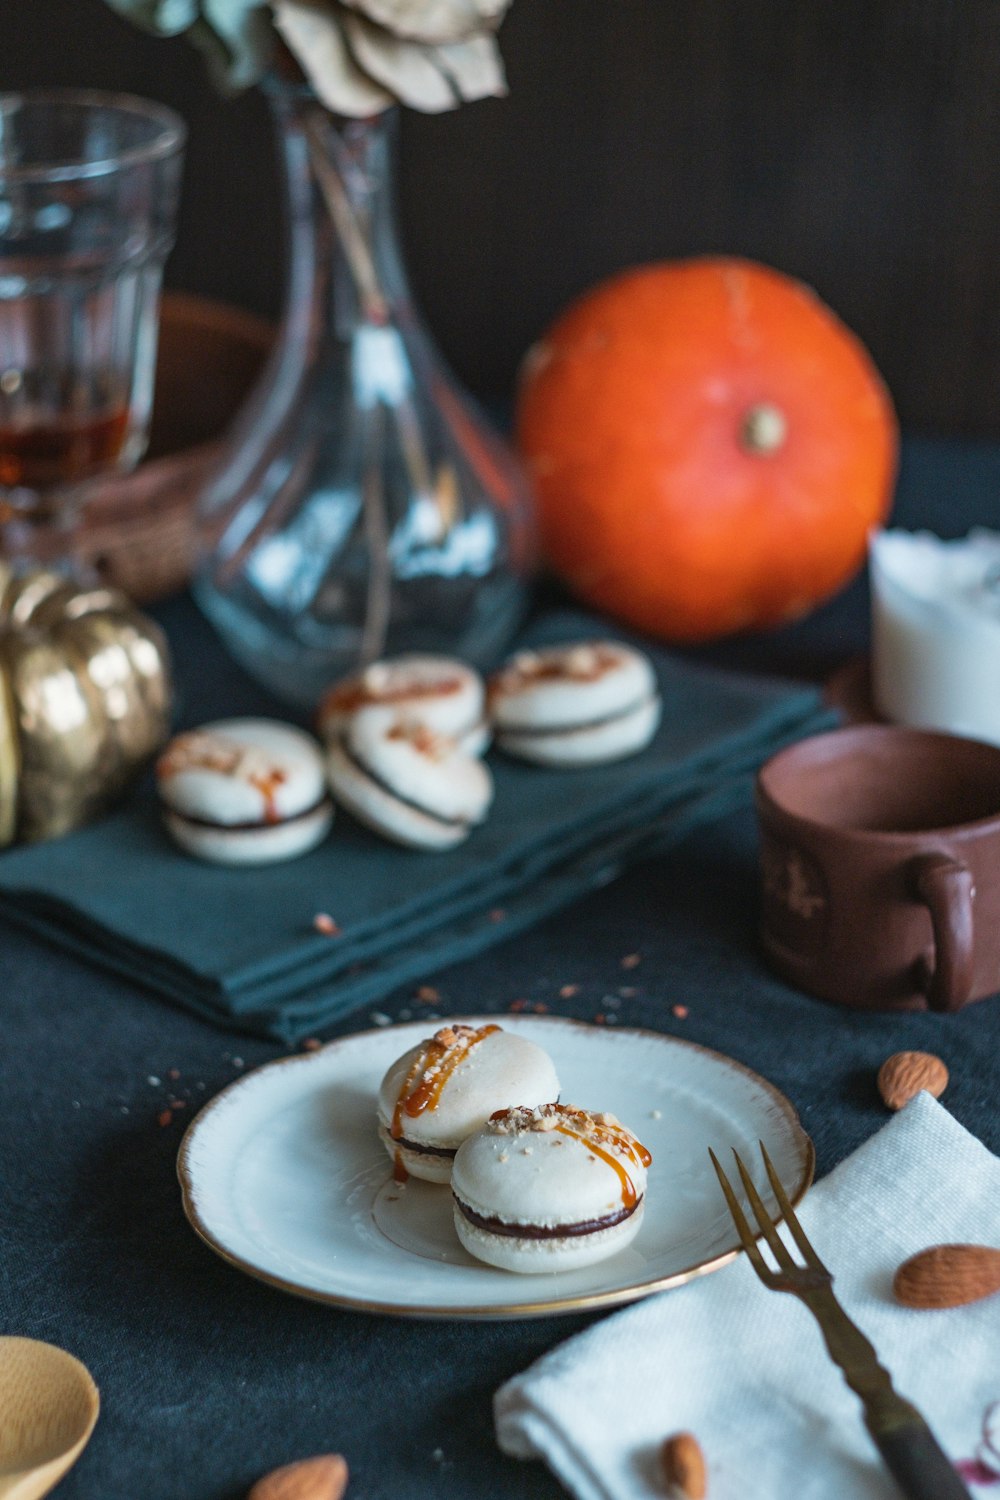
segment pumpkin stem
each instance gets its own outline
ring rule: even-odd
[[[741,434],[741,442],[745,451],[756,456],[769,456],[782,447],[787,436],[788,422],[783,410],[770,403],[763,402],[750,408],[744,418]]]

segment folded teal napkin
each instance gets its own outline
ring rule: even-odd
[[[192,860],[171,845],[160,827],[153,789],[147,785],[114,815],[59,841],[9,851],[0,858],[0,911],[65,949],[107,966],[224,1026],[291,1043],[397,987],[498,942],[610,880],[631,861],[667,847],[697,824],[746,800],[753,769],[779,745],[830,722],[815,692],[692,666],[663,651],[652,651],[665,709],[655,741],[640,755],[613,765],[556,772],[490,754],[497,792],[489,821],[457,849],[446,853],[413,852],[390,846],[339,813],[331,837],[313,853],[289,863],[247,870],[222,868]],[[535,624],[522,645],[607,635],[607,625],[576,614],[560,613]],[[340,936],[321,936],[312,924],[319,911],[334,916]]]

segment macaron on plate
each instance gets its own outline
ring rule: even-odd
[[[503,1027],[498,1021],[479,1028],[460,1023],[443,1027],[408,1050],[391,1065],[380,1085],[377,1109],[379,1137],[393,1162],[395,1179],[402,1183],[413,1177],[435,1183],[449,1183],[455,1156],[468,1137],[486,1125],[491,1114],[517,1100],[527,1105],[541,1105],[558,1097],[561,1088],[552,1059],[538,1044]]]
[[[555,1065],[562,1104],[529,1106],[501,1131],[482,1125],[458,1147],[450,1164],[451,1185],[418,1179],[396,1182],[386,1135],[387,1078],[434,1030],[425,1021],[360,1033],[257,1069],[228,1087],[202,1110],[185,1135],[178,1163],[186,1215],[201,1238],[231,1265],[278,1288],[330,1305],[404,1316],[485,1320],[549,1315],[626,1303],[725,1265],[740,1248],[707,1153],[736,1147],[748,1162],[758,1162],[757,1140],[763,1139],[794,1204],[813,1180],[814,1151],[789,1102],[771,1084],[729,1058],[669,1036],[545,1017],[497,1015],[437,1023],[457,1036],[459,1061],[473,1044],[461,1027],[477,1032],[474,1050],[496,1047],[489,1077],[502,1051],[489,1027],[540,1048]],[[616,1158],[623,1207],[592,1189],[605,1170],[588,1159],[596,1146]],[[621,1236],[595,1260],[564,1242],[595,1233]],[[491,1236],[470,1254],[456,1230],[457,1204],[463,1204],[468,1232]],[[753,1177],[766,1205],[777,1210],[762,1167]],[[496,1220],[530,1225],[528,1233],[497,1233]],[[534,1234],[569,1225],[583,1236]],[[544,1093],[549,1082],[540,1065],[536,1081]],[[405,1076],[395,1098],[407,1097]],[[582,1153],[570,1135],[586,1138]]]

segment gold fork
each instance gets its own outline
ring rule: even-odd
[[[797,1264],[763,1203],[739,1154],[733,1151],[740,1177],[759,1229],[779,1267],[773,1270],[764,1258],[753,1231],[713,1150],[709,1152],[740,1239],[756,1274],[767,1289],[792,1293],[805,1303],[818,1322],[829,1353],[863,1404],[865,1423],[891,1474],[908,1500],[971,1500],[971,1496],[918,1410],[895,1391],[888,1371],[880,1364],[872,1344],[846,1314],[832,1291],[833,1278],[803,1231],[762,1141],[760,1145],[763,1161],[782,1216],[806,1264]]]

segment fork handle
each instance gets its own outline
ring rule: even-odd
[[[887,1432],[876,1432],[869,1424],[869,1430],[890,1472],[908,1500],[971,1500],[969,1491],[925,1422],[919,1419]]]
[[[873,1345],[843,1310],[829,1283],[800,1295],[819,1322],[828,1351],[863,1404],[865,1424],[884,1461],[907,1500],[973,1500],[966,1487],[917,1408],[896,1391],[888,1371],[881,1365]]]

